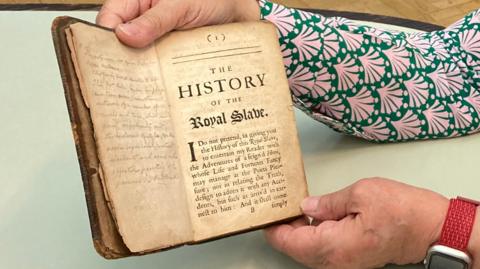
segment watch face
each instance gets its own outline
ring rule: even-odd
[[[467,263],[464,262],[466,261],[449,256],[445,255],[441,253],[433,253],[430,257],[429,265],[429,269],[467,269],[468,267]]]

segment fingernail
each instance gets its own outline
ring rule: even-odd
[[[311,212],[316,210],[318,206],[318,199],[314,197],[308,197],[304,199],[301,204],[301,207],[304,212]]]
[[[126,23],[124,24],[120,24],[118,27],[119,30],[123,32],[127,35],[131,36],[135,35],[139,33],[138,25],[131,23]]]

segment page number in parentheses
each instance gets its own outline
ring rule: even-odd
[[[207,40],[209,43],[218,42],[222,42],[226,40],[226,38],[225,34],[221,33],[222,34],[210,34],[207,36]]]

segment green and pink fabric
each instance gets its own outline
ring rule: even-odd
[[[289,8],[266,1],[260,1],[262,17],[274,23],[277,27],[286,70],[295,105],[311,116],[338,131],[373,141],[386,142],[455,137],[480,132],[480,11],[475,12],[442,31],[408,34],[400,32],[388,32],[366,26],[362,26],[343,18],[327,18],[320,15]]]

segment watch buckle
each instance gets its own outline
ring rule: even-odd
[[[428,269],[433,269],[435,268],[430,268],[430,264],[432,256],[436,254],[445,255],[461,261],[465,262],[466,266],[466,268],[464,269],[469,269],[471,268],[472,260],[468,253],[447,246],[441,245],[434,245],[428,250],[427,255],[424,261],[425,268]]]

